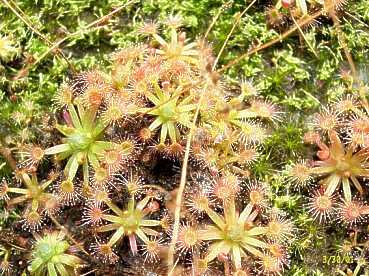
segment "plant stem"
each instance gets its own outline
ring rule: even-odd
[[[236,20],[232,26],[232,27],[225,40],[217,56],[213,66],[213,70],[215,69],[218,62],[228,42],[236,27],[239,23],[244,14],[248,11],[248,9],[257,1],[255,0],[249,4],[242,12],[242,13],[237,16]]]
[[[16,162],[12,154],[10,149],[5,147],[3,147],[0,143],[0,155],[2,155],[12,170],[15,172],[17,171],[17,167]]]
[[[209,26],[204,36],[204,39],[206,39],[211,30],[214,26],[215,24],[222,12],[230,6],[232,5],[233,1],[231,0],[227,2],[222,5],[217,13],[213,19],[212,22]]]
[[[298,30],[297,26],[292,27],[292,28],[285,32],[277,38],[273,39],[270,41],[255,48],[248,51],[217,70],[219,73],[224,71],[235,65],[241,61],[245,58],[260,51],[270,47],[277,43],[282,41],[293,33],[297,30]],[[308,24],[316,18],[322,15],[323,11],[321,10],[315,13],[304,20],[298,23],[298,24],[300,28]]]
[[[56,219],[53,215],[50,214],[49,216],[50,218],[57,227],[62,231],[63,231],[70,241],[71,241],[84,253],[88,256],[90,256],[88,252],[86,251],[85,250],[71,235],[66,227],[61,225]]]
[[[180,184],[178,190],[176,199],[175,212],[175,217],[172,235],[172,238],[168,252],[168,263],[169,271],[167,275],[172,276],[175,268],[174,259],[175,249],[178,238],[178,234],[179,230],[181,209],[182,203],[182,199],[187,178],[187,170],[190,151],[191,146],[191,142],[195,128],[197,119],[199,114],[201,104],[204,97],[205,93],[202,93],[198,103],[197,108],[192,121],[192,125],[188,135],[186,144],[185,153],[182,166]],[[206,90],[206,84],[204,88]]]

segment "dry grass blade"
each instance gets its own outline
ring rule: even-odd
[[[338,40],[342,47],[350,67],[353,78],[354,81],[360,85],[357,73],[356,67],[349,49],[348,48],[344,34],[341,28],[341,26],[335,10],[333,9],[329,9],[329,15],[331,18],[334,24],[335,29],[336,29]],[[365,93],[363,89],[359,89],[359,95],[366,111],[369,112],[369,104],[366,98],[366,97]]]
[[[253,5],[256,1],[257,0],[254,0],[243,10],[241,14],[238,15],[236,20],[232,26],[232,27],[225,40],[217,56],[213,66],[213,70],[215,69],[218,62],[229,40],[235,29],[238,25],[240,21],[243,16]]]
[[[57,227],[62,231],[63,231],[70,241],[74,243],[82,252],[88,256],[90,256],[90,254],[84,249],[82,245],[75,240],[69,232],[67,228],[59,223],[53,215],[50,215],[50,218]]]
[[[51,53],[55,52],[63,57],[71,68],[73,69],[73,66],[70,64],[68,59],[64,56],[59,48],[61,44],[62,44],[69,39],[86,31],[91,32],[103,28],[103,26],[96,26],[105,22],[109,19],[114,15],[133,3],[137,2],[137,0],[132,0],[116,8],[111,12],[103,16],[89,24],[83,28],[75,32],[70,34],[65,37],[54,43],[53,43],[36,29],[32,25],[26,18],[19,13],[16,9],[21,10],[17,5],[15,9],[7,0],[2,0],[3,3],[22,21],[34,32],[42,38],[46,43],[50,45],[50,46],[37,60],[30,64],[24,69],[28,71],[32,68],[34,68],[47,56]]]
[[[197,105],[197,108],[192,121],[192,125],[190,129],[188,136],[187,134],[187,139],[184,158],[182,167],[181,172],[181,177],[176,199],[174,224],[173,227],[172,238],[168,252],[168,264],[169,270],[168,275],[172,275],[175,268],[174,259],[175,249],[178,238],[178,235],[180,223],[180,217],[182,202],[183,195],[187,179],[187,170],[189,158],[192,137],[193,137],[194,130],[199,113],[201,104],[205,94],[203,92]]]
[[[209,26],[204,36],[204,39],[206,39],[212,29],[217,21],[222,12],[232,5],[233,1],[231,0],[222,5],[219,9],[219,10],[213,19],[211,24]]]
[[[315,50],[310,43],[306,37],[298,23],[295,19],[292,13],[291,12],[291,17],[293,21],[299,32],[305,41],[308,46],[315,56],[317,58],[319,58]]]
[[[43,40],[50,46],[53,44],[48,38],[33,26],[32,27],[32,23],[26,15],[21,9],[14,1],[10,0],[11,4],[6,0],[2,0],[5,5],[28,27]],[[57,49],[56,54],[65,60],[72,69],[74,70],[73,66],[72,66],[67,58],[62,52],[60,49]],[[29,65],[27,65],[27,70],[29,69]]]
[[[298,30],[297,26],[292,27],[292,28],[285,32],[277,38],[274,39],[268,42],[250,50],[245,53],[241,55],[237,58],[233,60],[216,71],[221,72],[222,72],[237,64],[241,61],[247,57],[260,51],[270,47],[277,43],[282,41],[293,33]],[[299,23],[300,28],[310,23],[315,19],[323,14],[323,10],[320,10],[315,13]]]

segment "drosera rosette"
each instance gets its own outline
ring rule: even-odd
[[[337,211],[337,198],[336,194],[330,195],[325,194],[323,189],[317,189],[312,195],[309,199],[306,205],[306,208],[308,212],[314,219],[320,223],[331,221],[335,220]]]
[[[156,54],[163,56],[165,60],[169,60],[170,64],[176,63],[182,61],[186,63],[195,65],[199,62],[197,58],[198,52],[196,48],[197,44],[194,42],[190,43],[186,40],[186,36],[184,32],[180,33],[178,32],[179,28],[183,25],[183,21],[180,15],[171,15],[168,19],[165,25],[169,28],[170,32],[170,39],[168,42],[161,36],[156,32],[152,32],[151,34],[155,40],[160,45],[159,49],[156,49]]]
[[[52,173],[49,177],[50,178],[43,181],[39,181],[36,173],[29,174],[23,171],[19,171],[17,174],[24,184],[24,188],[15,187],[9,186],[7,181],[2,180],[1,185],[1,197],[6,200],[9,206],[21,204],[25,204],[22,217],[23,227],[26,229],[33,231],[39,230],[42,226],[46,216],[55,214],[60,207],[60,203],[57,197],[52,193],[48,191],[50,186],[56,179],[57,175]],[[16,194],[19,196],[13,197],[12,195]]]
[[[61,206],[73,206],[80,202],[83,197],[81,183],[79,183],[77,179],[73,180],[64,177],[60,177],[53,187],[53,193],[56,198]]]
[[[76,250],[65,238],[65,233],[61,231],[48,232],[44,233],[41,235],[35,234],[36,240],[33,247],[31,261],[28,269],[31,274],[39,276],[47,275],[51,276],[78,275],[78,270],[83,263],[82,259],[75,255]]]
[[[56,155],[57,160],[67,160],[64,170],[65,177],[72,181],[75,179],[79,167],[82,167],[83,175],[83,185],[86,190],[88,188],[89,170],[90,165],[95,169],[102,166],[102,156],[107,153],[114,150],[119,154],[120,147],[118,143],[103,140],[104,132],[108,125],[107,122],[96,114],[105,96],[105,91],[98,87],[90,87],[86,84],[85,90],[76,98],[72,98],[72,102],[66,103],[67,109],[63,111],[63,116],[65,124],[56,124],[57,130],[64,135],[61,144],[51,147],[45,150],[45,155]],[[87,105],[80,101],[80,97],[86,97],[91,102]],[[95,94],[97,95],[86,95],[85,93]],[[108,154],[107,157],[112,156]]]
[[[266,225],[267,229],[266,235],[268,240],[272,242],[271,244],[278,244],[282,245],[287,243],[291,243],[294,238],[296,231],[296,229],[292,221],[280,210],[276,208],[272,208],[269,212],[267,221]]]
[[[367,153],[367,149],[365,148],[358,150],[351,144],[347,145],[344,144],[336,131],[330,130],[327,135],[329,139],[329,145],[325,144],[319,134],[305,135],[305,139],[306,141],[315,143],[319,148],[317,155],[320,160],[313,162],[314,166],[311,170],[311,175],[325,176],[323,183],[327,195],[332,195],[338,188],[341,183],[344,197],[348,201],[350,201],[352,197],[352,185],[358,191],[360,195],[363,195],[364,191],[363,187],[359,180],[369,176],[369,166]],[[314,141],[311,141],[311,137],[314,137]]]
[[[154,34],[154,39],[158,40],[160,45],[158,49],[153,49],[144,62],[138,68],[143,72],[142,81],[145,86],[139,90],[146,101],[137,111],[143,115],[152,117],[153,119],[146,132],[152,133],[157,132],[159,136],[159,145],[163,147],[167,144],[179,146],[182,139],[182,135],[191,127],[193,116],[197,101],[196,96],[198,90],[202,88],[203,84],[203,79],[198,73],[198,49],[187,50],[187,48],[195,48],[196,43],[191,43],[187,45],[182,39],[175,29],[171,29],[171,40],[168,44],[159,34]]]
[[[151,199],[151,196],[146,196],[138,202],[136,202],[135,196],[131,196],[128,201],[126,209],[122,209],[115,204],[108,198],[104,199],[103,203],[108,207],[103,211],[99,205],[91,205],[93,209],[88,207],[85,211],[85,223],[96,224],[96,233],[109,232],[114,232],[107,242],[98,242],[95,248],[95,252],[98,258],[102,259],[103,261],[118,260],[115,258],[107,257],[106,254],[114,254],[114,247],[118,245],[123,238],[123,237],[127,237],[129,241],[129,246],[133,256],[139,253],[139,245],[138,238],[146,247],[150,246],[153,240],[149,236],[158,237],[160,233],[152,228],[160,226],[160,220],[149,219],[148,217],[153,210],[149,207]],[[114,214],[109,214],[110,211]],[[91,221],[87,222],[89,218]]]
[[[216,97],[212,112],[202,114],[202,123],[201,127],[206,130],[209,142],[209,146],[205,145],[201,147],[201,143],[194,143],[192,148],[197,147],[195,158],[210,169],[216,171],[228,170],[247,177],[249,174],[250,165],[257,160],[260,154],[260,147],[269,136],[271,126],[276,124],[281,118],[282,113],[278,106],[271,102],[265,100],[260,97],[250,97],[244,90],[241,82],[241,88],[238,89],[239,95],[234,97],[227,97],[226,87],[224,88],[223,97]]]
[[[164,145],[168,136],[173,144],[180,140],[180,130],[176,127],[179,125],[189,128],[191,126],[191,122],[193,115],[193,111],[196,107],[192,100],[191,95],[181,100],[175,95],[184,88],[178,87],[172,92],[163,90],[159,86],[157,82],[154,82],[154,94],[148,91],[145,95],[154,105],[155,108],[142,108],[141,112],[154,116],[155,120],[148,127],[150,131],[154,131],[160,126],[160,143]],[[174,89],[169,87],[166,89]]]
[[[145,116],[152,115],[152,122],[142,134],[147,137],[151,138],[153,131],[157,132],[159,141],[155,148],[158,152],[162,152],[172,157],[180,157],[184,151],[182,139],[192,125],[192,119],[198,107],[201,127],[210,133],[211,147],[200,147],[195,158],[210,168],[216,167],[211,160],[224,160],[223,164],[216,164],[219,170],[229,167],[245,175],[249,174],[246,167],[256,159],[258,155],[255,145],[262,143],[268,135],[263,125],[264,121],[276,122],[280,120],[281,112],[275,104],[255,97],[255,93],[250,94],[243,91],[242,86],[240,95],[234,99],[228,96],[227,88],[212,69],[214,60],[210,48],[202,41],[187,44],[183,33],[178,33],[178,23],[170,27],[170,42],[166,42],[157,32],[156,28],[148,28],[150,34],[159,44],[155,51],[159,57],[148,55],[147,60],[156,60],[156,63],[144,64],[141,69],[144,85],[141,90],[142,95],[147,101],[146,105],[138,110]],[[150,77],[144,77],[147,71],[151,72]],[[155,65],[155,70],[149,69]]]
[[[310,186],[313,182],[314,178],[312,174],[312,166],[310,161],[302,159],[303,160],[298,160],[297,162],[293,162],[287,165],[284,171],[285,176],[292,190],[300,191]]]
[[[187,204],[195,215],[200,215],[198,225],[192,226],[199,229],[195,236],[191,231],[185,231],[192,234],[187,237],[198,247],[208,247],[204,256],[205,263],[210,263],[216,258],[220,256],[225,256],[224,260],[231,265],[233,271],[242,271],[244,260],[261,260],[267,256],[271,256],[278,261],[278,271],[281,272],[285,264],[287,264],[287,250],[282,250],[284,246],[288,245],[294,235],[294,228],[293,223],[279,212],[275,210],[272,215],[268,210],[269,203],[267,192],[263,185],[255,182],[249,184],[246,189],[248,193],[246,197],[239,196],[243,191],[241,187],[241,179],[234,174],[226,173],[227,174],[218,175],[204,179],[204,182],[198,181],[199,192],[187,193]],[[238,198],[247,198],[242,209],[238,211]],[[190,230],[189,225],[181,228],[181,229]],[[280,245],[281,250],[277,250],[277,245]],[[183,246],[183,241],[179,239]]]
[[[144,98],[146,102],[141,102],[141,106],[137,111],[143,115],[152,117],[153,119],[147,130],[152,133],[156,131],[159,135],[159,144],[163,145],[167,143],[172,144],[176,144],[180,143],[182,135],[191,127],[191,123],[197,101],[197,95],[204,85],[203,76],[199,74],[200,52],[197,42],[188,43],[185,37],[185,33],[181,33],[178,29],[181,25],[179,17],[175,20],[176,24],[168,23],[170,31],[168,43],[158,32],[156,24],[148,23],[143,25],[140,32],[152,38],[151,48],[147,48],[147,55],[144,60],[138,63],[130,83],[130,88],[133,93],[139,94]]]
[[[193,222],[187,222],[182,222],[181,227],[180,225],[177,244],[177,249],[179,253],[180,254],[186,256],[187,252],[193,254],[200,251],[202,248],[204,244],[199,231],[200,230],[200,226]]]
[[[361,199],[355,199],[355,198],[349,201],[345,199],[341,199],[341,203],[340,201],[337,208],[337,212],[338,220],[345,225],[351,227],[359,225],[359,224],[367,221],[369,216],[369,205],[365,204]]]
[[[363,201],[367,195],[365,181],[369,176],[368,148],[365,141],[369,131],[368,115],[363,103],[353,96],[347,95],[338,100],[331,106],[314,115],[312,127],[315,129],[304,134],[304,143],[315,145],[317,149],[316,160],[305,160],[290,167],[289,174],[290,180],[301,186],[310,188],[314,185],[318,186],[309,199],[307,210],[318,222],[324,222],[328,220],[337,219],[345,225],[351,226],[363,220],[367,216],[368,205]]]
[[[247,206],[238,216],[235,210],[234,199],[230,199],[225,202],[224,211],[224,217],[223,217],[209,208],[206,212],[214,224],[215,225],[209,225],[199,232],[202,240],[211,242],[206,257],[207,261],[211,261],[220,254],[228,254],[230,255],[235,269],[240,269],[242,265],[242,256],[249,255],[258,258],[264,258],[263,249],[268,248],[268,244],[264,241],[265,236],[268,232],[268,228],[261,226],[254,226],[253,223],[258,213],[252,210],[252,205]]]
[[[202,218],[206,213],[206,209],[215,204],[215,198],[211,194],[211,180],[208,175],[199,173],[192,175],[192,185],[187,187],[185,191],[185,201],[184,206],[189,213],[194,215],[199,218]]]

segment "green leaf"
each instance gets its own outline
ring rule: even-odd
[[[237,269],[241,269],[242,264],[241,259],[241,250],[239,246],[235,245],[233,245],[232,248],[232,252],[233,260],[235,264],[235,268]]]
[[[79,117],[75,108],[73,104],[69,104],[68,106],[68,110],[72,120],[73,126],[77,129],[82,129],[82,125],[80,121]]]
[[[245,236],[242,241],[242,244],[245,244],[257,247],[266,248],[267,246],[268,245],[264,242],[257,239],[251,237]]]
[[[149,125],[149,129],[152,131],[159,127],[162,123],[162,120],[161,122],[160,117],[158,117]]]
[[[30,272],[34,273],[43,265],[43,261],[40,257],[36,257],[32,262],[30,268],[29,267]]]
[[[94,153],[90,151],[89,151],[87,155],[88,155],[88,160],[90,164],[91,164],[94,169],[96,169],[100,167],[100,163],[95,153]]]
[[[209,226],[206,227],[206,229],[199,230],[198,233],[200,238],[205,241],[216,240],[222,240],[224,237],[223,233],[217,227],[209,225]]]
[[[73,268],[74,268],[79,264],[82,262],[81,259],[75,256],[68,254],[61,254],[59,257],[60,262],[69,266]]]
[[[343,177],[342,180],[343,187],[344,197],[346,201],[350,202],[352,198],[351,193],[350,183],[348,179],[349,178]]]
[[[326,186],[325,194],[330,196],[331,195],[336,191],[337,187],[339,184],[341,180],[341,178],[340,176],[336,174],[333,174],[324,180],[325,187]]]
[[[174,124],[171,122],[170,122],[166,123],[166,124],[168,128],[169,136],[172,141],[172,142],[176,142],[176,130]]]
[[[56,273],[55,267],[53,263],[49,262],[47,265],[48,273],[49,276],[57,276],[57,271]]]
[[[79,153],[74,153],[69,159],[66,165],[65,169],[65,173],[68,178],[68,179],[73,180],[77,172],[79,165],[77,155]]]
[[[109,224],[101,226],[97,228],[97,232],[108,232],[113,231],[123,226],[120,224],[115,223],[113,224]]]
[[[121,228],[118,228],[109,240],[108,244],[111,246],[112,246],[118,242],[124,235],[124,227],[119,227]]]
[[[262,235],[268,232],[268,229],[265,227],[255,227],[247,231],[246,232],[248,236],[255,236]]]
[[[244,209],[240,215],[238,221],[239,224],[244,224],[247,220],[251,213],[253,208],[253,204],[252,203],[248,203],[248,204]]]
[[[149,241],[148,238],[144,232],[139,228],[138,228],[135,233],[143,242],[147,243]]]
[[[231,246],[225,241],[219,241],[221,242],[216,242],[211,245],[208,250],[208,253],[206,257],[206,260],[209,262],[213,260],[215,258],[221,253],[226,254],[228,254],[231,248]]]
[[[168,130],[168,124],[170,123],[164,123],[161,128],[160,139],[160,143],[165,144],[165,141],[167,136]]]
[[[57,270],[60,274],[62,276],[68,276],[70,275],[63,265],[59,263],[56,263],[55,265]]]
[[[143,220],[140,222],[140,226],[147,227],[159,226],[161,224],[160,221],[156,220]]]
[[[47,155],[51,155],[64,152],[67,152],[71,150],[71,148],[69,144],[59,144],[61,145],[57,145],[49,148],[45,150],[45,154]]]
[[[208,208],[206,211],[207,214],[210,218],[220,229],[224,229],[225,225],[225,224],[222,217],[214,211],[212,209]]]

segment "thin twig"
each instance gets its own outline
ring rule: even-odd
[[[10,149],[5,147],[0,144],[0,155],[2,155],[10,167],[14,172],[17,171],[17,165],[16,161],[13,156]]]
[[[357,17],[346,11],[344,11],[345,14],[358,22],[364,26],[368,28],[369,28],[369,25],[368,24],[361,20]]]
[[[61,53],[60,49],[58,49],[60,45],[69,39],[86,31],[91,32],[103,28],[103,26],[99,26],[94,28],[91,28],[104,22],[115,14],[117,13],[131,4],[137,2],[137,0],[133,0],[129,1],[125,4],[115,9],[111,12],[103,16],[77,31],[70,34],[65,37],[54,43],[50,42],[47,38],[36,29],[21,15],[13,8],[7,0],[2,0],[12,11],[16,16],[20,19],[33,31],[47,42],[51,47],[44,52],[39,58],[27,67],[29,71],[33,66],[33,68],[38,64],[47,56],[52,52],[57,49],[58,54],[60,52],[72,69],[73,67],[69,62],[67,58]]]
[[[11,0],[9,1],[13,4],[11,5],[7,0],[2,0],[5,5],[23,22],[25,23],[28,28],[29,28],[49,45],[50,45],[54,44],[43,34],[33,26],[32,27],[32,23],[18,5]],[[60,49],[59,49],[55,52],[59,55],[67,62],[70,67],[74,70],[74,68],[72,64],[71,65],[68,59]],[[30,68],[29,67],[28,64],[26,70]]]
[[[295,26],[288,30],[278,37],[268,42],[248,51],[217,70],[217,72],[222,72],[228,69],[241,61],[247,57],[260,51],[270,47],[271,46],[277,43],[282,41],[293,33],[299,29]],[[324,11],[320,10],[315,13],[299,23],[299,26],[302,27],[308,24],[316,18],[322,15]]]
[[[52,45],[49,49],[42,54],[33,64],[34,67],[36,65],[51,52],[58,47],[67,40],[86,31],[89,31],[97,30],[104,27],[103,26],[99,26],[94,28],[90,30],[89,29],[103,22],[112,17],[112,16],[128,6],[129,5],[137,1],[138,0],[133,0],[129,1],[125,4],[115,9],[111,12],[109,14],[105,15],[89,24],[81,29],[68,35]]]
[[[334,25],[336,29],[338,39],[343,49],[348,62],[352,71],[352,73],[355,80],[357,75],[356,67],[354,63],[353,59],[347,46],[346,40],[341,29],[339,21],[336,14],[332,12],[331,11],[330,16],[333,21]]]
[[[81,244],[76,241],[69,232],[67,228],[59,223],[54,216],[50,214],[49,216],[55,225],[62,231],[63,231],[70,241],[71,241],[84,253],[88,256],[90,256],[90,254],[85,250]]]
[[[35,68],[37,64],[38,64],[47,56],[56,49],[60,47],[59,46],[67,40],[74,36],[79,35],[81,32],[81,30],[79,30],[63,38],[56,42],[47,50],[35,61],[29,66],[30,68],[33,67]],[[103,26],[100,26],[92,29],[91,31],[97,30],[103,28]]]
[[[221,49],[220,50],[213,65],[213,70],[215,69],[218,62],[228,42],[236,27],[239,23],[244,14],[248,11],[248,9],[252,7],[252,5],[257,1],[255,0],[249,4],[242,12],[242,13],[238,15],[236,20],[233,25],[224,42]]]
[[[93,273],[94,272],[98,270],[99,269],[94,269],[92,270],[80,275],[81,276],[86,276]]]
[[[187,180],[187,171],[189,156],[190,152],[191,142],[195,128],[197,119],[199,114],[201,104],[203,100],[205,93],[202,93],[199,100],[197,104],[197,108],[193,118],[191,127],[188,136],[187,134],[187,139],[181,174],[180,184],[178,190],[176,200],[176,204],[175,209],[173,230],[172,234],[172,238],[168,252],[168,263],[169,271],[168,276],[172,276],[175,267],[174,260],[175,249],[178,238],[179,227],[180,221],[180,217],[182,204],[182,200],[186,182]]]
[[[208,35],[214,26],[219,17],[224,10],[231,5],[233,1],[231,0],[227,2],[222,5],[217,13],[213,19],[211,24],[209,26],[204,36],[204,39],[206,39]]]
[[[32,27],[32,22],[28,19],[24,12],[22,11],[18,5],[11,0],[10,1],[14,6],[14,7],[6,0],[2,0],[3,3],[18,17],[21,21],[25,23],[27,27],[31,29],[33,32],[39,36],[45,41],[49,44],[51,45],[52,43],[48,38],[39,31],[33,26]],[[22,13],[23,15],[19,14]]]
[[[310,49],[312,51],[316,58],[319,58],[315,50],[310,43],[306,37],[304,33],[299,25],[296,21],[292,13],[290,13],[292,19],[298,30],[305,41]]]
[[[348,48],[344,34],[341,28],[339,20],[334,9],[330,9],[329,15],[333,21],[334,25],[336,29],[338,39],[344,51],[347,60],[350,66],[354,82],[355,82],[359,85],[360,85],[355,64],[351,54]],[[363,89],[359,89],[359,95],[361,99],[363,105],[366,111],[369,113],[369,104],[366,98],[366,96]]]

